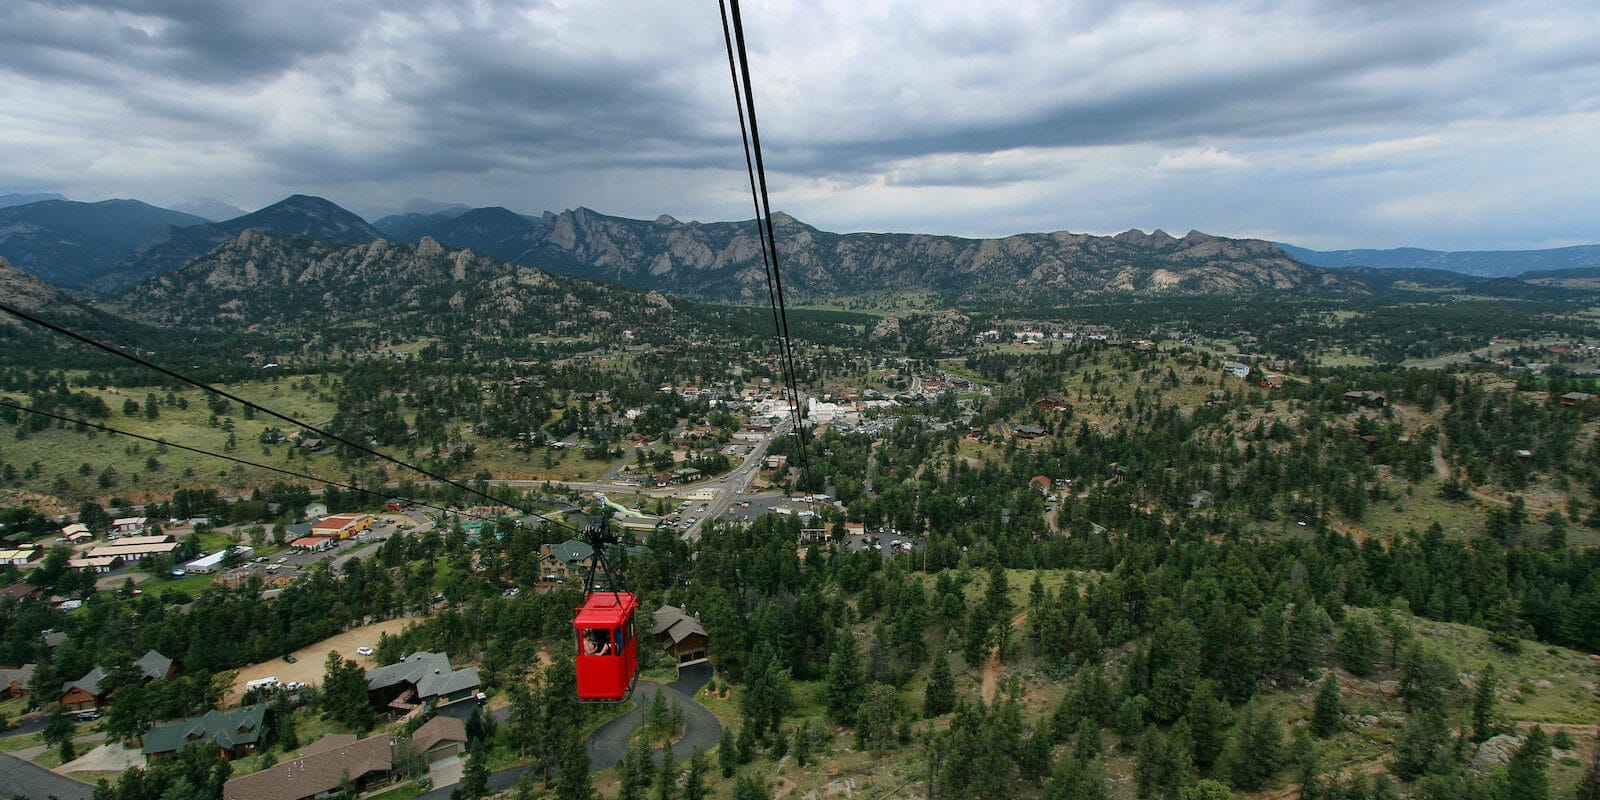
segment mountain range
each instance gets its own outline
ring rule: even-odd
[[[1525,277],[1527,273],[1586,268],[1600,268],[1600,245],[1585,245],[1549,249],[1505,251],[1442,251],[1412,248],[1318,251],[1277,242],[1280,248],[1299,261],[1311,265],[1331,268],[1366,267],[1381,269],[1428,269],[1482,277]]]
[[[1377,291],[1467,292],[1494,296],[1560,298],[1564,289],[1595,290],[1595,276],[1586,272],[1590,253],[1600,256],[1600,246],[1523,253],[1526,263],[1579,270],[1527,276],[1531,281],[1490,280],[1454,271],[1406,266],[1405,254],[1488,270],[1486,257],[1505,270],[1517,253],[1455,254],[1430,251],[1313,251],[1259,240],[1224,238],[1193,231],[1181,237],[1132,230],[1110,237],[1059,231],[983,239],[921,234],[827,232],[780,213],[774,216],[783,280],[790,298],[803,302],[887,292],[931,293],[951,303],[1004,302],[1059,305],[1155,295],[1362,294]],[[411,200],[408,212],[384,216],[373,224],[327,200],[297,194],[258,211],[217,222],[127,199],[89,203],[49,199],[0,209],[0,257],[57,286],[84,294],[111,296],[152,277],[168,274],[255,229],[270,235],[355,244],[432,242],[471,250],[489,259],[706,300],[764,303],[768,293],[755,222],[681,222],[666,215],[647,221],[610,216],[585,208],[532,216],[497,207],[471,209]],[[1387,270],[1355,266],[1363,260],[1381,261]]]

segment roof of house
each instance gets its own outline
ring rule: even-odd
[[[426,752],[442,742],[450,741],[465,743],[467,739],[465,725],[462,720],[448,716],[440,715],[432,718],[416,729],[412,735],[412,741],[417,752]]]
[[[0,588],[0,599],[7,598],[19,598],[34,596],[40,594],[41,590],[37,586],[24,582],[20,581]]]
[[[286,538],[298,538],[308,535],[312,529],[317,524],[314,522],[291,523],[284,526]]]
[[[54,797],[60,800],[90,800],[94,790],[93,786],[66,777],[7,753],[0,753],[0,784],[7,795],[34,798]]]
[[[75,688],[79,689],[90,695],[97,696],[101,694],[101,683],[105,677],[104,672],[99,666],[95,666],[79,680],[63,682],[60,692],[64,694]]]
[[[150,680],[157,680],[164,679],[172,668],[173,660],[152,649],[148,651],[135,663],[140,670],[144,678]]]
[[[397,663],[371,669],[365,673],[369,692],[403,683],[409,683],[416,687],[418,697],[424,699],[445,695],[479,686],[482,680],[476,670],[471,668],[452,670],[446,653],[417,652]]]
[[[1586,401],[1595,397],[1595,395],[1589,393],[1578,391],[1573,391],[1561,395],[1561,398],[1578,401]]]
[[[590,559],[593,555],[593,548],[585,542],[575,539],[570,539],[564,542],[551,546],[550,557],[554,557],[562,561],[569,563],[584,561]]]
[[[9,686],[14,683],[23,686],[27,686],[37,668],[36,664],[29,663],[16,668],[0,669],[0,686]]]
[[[660,636],[664,634],[670,637],[674,644],[680,643],[691,635],[709,636],[697,620],[683,609],[665,605],[653,613],[654,623],[651,636]]]
[[[393,739],[387,734],[351,741],[354,737],[331,735],[305,749],[298,758],[280,763],[266,770],[231,779],[225,783],[222,794],[223,800],[298,800],[336,789],[347,779],[356,780],[372,772],[388,772],[394,765]],[[336,739],[336,743],[324,744],[330,738]]]
[[[305,548],[315,547],[330,541],[329,537],[321,536],[307,536],[295,540],[290,543],[290,547]]]
[[[231,749],[240,745],[259,742],[265,730],[264,722],[267,709],[266,704],[257,704],[224,712],[212,710],[200,717],[187,718],[178,722],[153,728],[146,734],[142,753],[147,755],[179,751],[191,741],[211,740],[221,747]]]

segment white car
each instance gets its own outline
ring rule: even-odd
[[[362,656],[372,656],[374,652],[372,648],[364,646],[356,648],[356,652]]]

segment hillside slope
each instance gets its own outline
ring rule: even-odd
[[[403,316],[423,329],[457,337],[473,333],[496,336],[592,334],[672,318],[675,302],[659,294],[597,283],[498,261],[464,249],[449,249],[428,238],[411,246],[383,240],[354,244],[270,235],[250,229],[189,265],[141,284],[117,298],[115,305],[126,313],[167,325],[229,330],[281,329],[298,325],[324,326],[362,320],[390,321]]]

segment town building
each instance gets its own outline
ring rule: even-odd
[[[0,550],[0,565],[7,565],[19,568],[29,566],[34,562],[43,559],[43,550],[36,548],[22,548],[20,549],[8,549]]]
[[[329,549],[334,546],[334,539],[322,536],[307,536],[295,540],[289,545],[295,549],[310,552],[318,552]]]
[[[194,560],[184,566],[189,573],[208,574],[214,573],[222,569],[222,564],[231,550],[240,561],[251,559],[255,549],[248,546],[237,546],[232,548],[228,548]]]
[[[376,519],[372,514],[339,514],[324,518],[311,529],[311,536],[323,536],[339,540],[350,539],[367,530],[373,525]]]
[[[110,533],[120,537],[124,536],[142,534],[148,527],[148,517],[130,517],[128,518],[118,518],[113,521]]]

